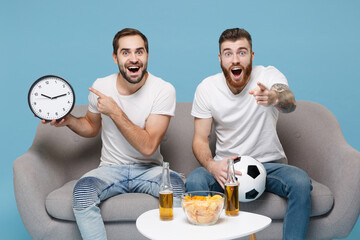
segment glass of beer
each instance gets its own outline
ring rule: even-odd
[[[238,184],[234,184],[236,185],[225,185],[226,204],[225,210],[225,214],[229,216],[237,216],[239,213],[239,201]]]
[[[159,205],[160,219],[164,221],[171,220],[173,219],[173,192],[168,190],[163,191],[159,192]]]

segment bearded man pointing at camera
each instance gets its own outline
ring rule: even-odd
[[[207,190],[224,192],[224,186],[227,176],[227,159],[243,155],[250,156],[262,162],[267,172],[266,191],[274,193],[287,199],[287,207],[283,225],[283,239],[305,239],[310,213],[312,183],[306,172],[296,167],[287,165],[287,159],[277,135],[276,126],[279,112],[286,113],[294,111],[296,107],[295,97],[288,87],[287,79],[276,67],[252,66],[254,55],[252,48],[252,40],[250,34],[244,29],[235,28],[225,30],[219,38],[219,56],[222,72],[204,79],[199,85],[196,90],[191,114],[195,117],[194,124],[193,150],[197,159],[203,167],[195,169],[188,177],[186,181],[186,191],[192,191]],[[216,138],[216,150],[214,158],[210,150],[208,137],[214,123]]]

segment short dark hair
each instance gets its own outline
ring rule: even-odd
[[[121,37],[138,35],[143,39],[146,51],[149,53],[148,45],[148,41],[145,35],[143,34],[138,30],[130,28],[125,28],[117,33],[114,37],[113,42],[113,52],[116,56],[119,46],[119,42],[118,42]]]
[[[249,42],[250,46],[250,50],[252,51],[252,39],[250,34],[245,29],[237,28],[231,28],[233,29],[228,29],[224,31],[221,35],[219,39],[219,50],[221,53],[221,44],[225,41],[229,40],[230,41],[234,41],[245,38]]]

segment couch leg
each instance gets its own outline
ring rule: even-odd
[[[250,236],[249,234],[249,239],[252,240],[256,240],[256,235],[255,234],[251,234]]]

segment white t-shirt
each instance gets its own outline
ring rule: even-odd
[[[286,157],[277,135],[276,129],[276,125],[278,117],[278,110],[274,107],[265,107],[257,104],[255,98],[249,92],[257,87],[257,82],[262,82],[269,90],[275,83],[279,83],[288,85],[287,80],[283,74],[274,67],[254,66],[248,83],[241,93],[234,95],[228,87],[223,73],[219,73],[203,80],[197,88],[195,95],[191,114],[195,117],[200,118],[212,118],[215,126],[216,140],[216,152],[215,161],[219,161],[226,157],[238,155],[248,155],[262,162],[266,162],[280,159]]]
[[[117,90],[116,84],[118,72],[104,78],[100,78],[95,81],[92,87],[104,94],[114,99],[116,103],[120,106],[131,122],[143,129],[145,128],[145,123],[150,114],[157,114],[174,116],[176,103],[176,99],[175,88],[169,83],[149,73],[146,82],[138,91],[131,95],[120,95]],[[120,132],[111,118],[101,113],[102,121],[102,144],[101,161],[100,165],[115,164],[136,164],[153,163],[161,165],[163,160],[159,147],[152,156],[146,158],[131,145]],[[99,113],[97,109],[97,97],[94,93],[90,92],[89,97],[89,111],[95,113]]]

